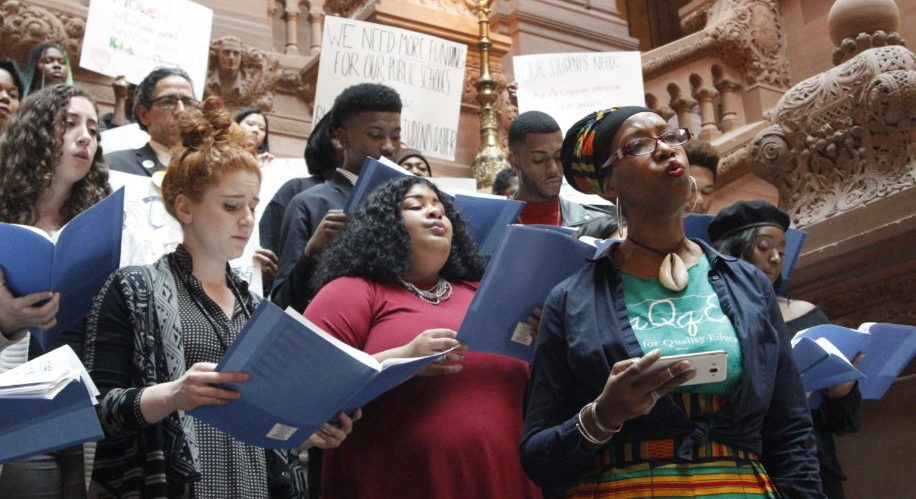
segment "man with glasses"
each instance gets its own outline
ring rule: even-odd
[[[157,172],[164,171],[171,158],[170,149],[180,141],[180,134],[177,124],[177,115],[189,107],[196,107],[200,103],[194,96],[190,76],[184,71],[178,68],[161,67],[152,71],[136,88],[134,103],[134,115],[141,129],[149,133],[150,141],[142,148],[112,152],[106,156],[110,169],[132,174],[150,176]]]

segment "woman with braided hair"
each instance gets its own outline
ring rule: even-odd
[[[521,456],[529,475],[552,494],[571,498],[706,497],[729,498],[822,497],[808,406],[773,289],[761,272],[746,262],[720,254],[704,242],[685,238],[682,213],[691,196],[687,157],[683,145],[691,137],[687,129],[674,129],[654,111],[641,107],[622,107],[589,114],[568,130],[561,153],[566,178],[578,190],[612,199],[627,217],[627,238],[612,245],[553,290],[544,304],[533,362]],[[696,369],[683,360],[666,368],[652,369],[661,356],[716,351],[727,351],[727,376],[720,382],[684,385],[696,376]]]

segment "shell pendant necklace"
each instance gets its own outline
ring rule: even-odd
[[[658,280],[663,287],[669,290],[677,292],[684,290],[688,284],[689,276],[686,265],[676,251],[684,242],[686,238],[682,238],[671,252],[665,252],[658,250],[638,241],[627,235],[626,239],[637,246],[662,256],[664,256],[658,272]]]

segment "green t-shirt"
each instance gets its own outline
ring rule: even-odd
[[[657,278],[646,279],[627,273],[622,273],[625,299],[630,322],[638,341],[645,352],[659,348],[664,356],[720,350],[728,352],[727,378],[720,382],[688,386],[678,390],[713,395],[732,395],[741,378],[741,352],[735,329],[721,308],[718,297],[709,281],[708,276],[711,266],[705,255],[694,265],[688,269],[689,279],[687,287],[681,291],[672,291],[662,287]]]

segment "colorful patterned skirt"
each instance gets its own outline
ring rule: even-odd
[[[715,442],[695,446],[692,461],[677,460],[675,454],[680,439],[667,439],[610,445],[599,454],[600,469],[583,475],[576,485],[567,490],[565,497],[569,499],[598,498],[632,499],[639,498],[676,498],[695,497],[728,499],[735,498],[778,498],[779,494],[756,455]],[[689,413],[716,410],[724,404],[724,397],[689,394],[674,394],[677,401]]]

